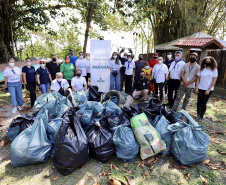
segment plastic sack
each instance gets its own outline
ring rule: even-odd
[[[122,124],[122,123],[119,118],[119,117],[113,114],[109,113],[107,114],[100,120],[100,124],[105,127],[109,130],[113,131],[113,128],[118,126]]]
[[[200,162],[206,159],[207,157],[207,153],[209,142],[209,136],[205,133],[203,131],[203,126],[193,126],[192,124],[188,124],[181,120],[181,121],[178,122],[169,126],[168,125],[168,130],[174,133],[172,138],[171,151],[171,152],[176,159],[180,161],[183,165],[189,165]]]
[[[89,158],[89,154],[88,143],[87,138],[83,130],[79,121],[79,117],[76,112],[75,114],[75,109],[72,108],[66,112],[63,118],[63,122],[56,137],[54,149],[55,149],[55,154],[53,159],[53,163],[56,168],[61,174],[65,175],[69,175],[74,170],[77,168],[81,167],[88,162]]]
[[[112,136],[111,132],[102,126],[100,124],[98,121],[95,121],[95,124],[88,129],[86,133],[88,139],[90,152],[90,156],[96,159],[101,162],[105,163],[109,161],[113,155],[115,150]]]
[[[14,139],[11,145],[10,153],[11,155],[11,163],[13,167],[17,167],[21,166],[34,164],[40,162],[47,162],[50,154],[51,153],[52,145],[47,135],[48,119],[48,111],[45,109],[42,110],[44,111],[40,111],[35,120],[33,125],[22,132]]]
[[[10,141],[12,141],[24,130],[29,127],[33,125],[35,118],[35,116],[34,115],[24,114],[20,116],[15,119],[13,119],[13,120],[9,126],[10,127],[6,130],[8,130],[7,135]]]
[[[80,120],[83,128],[85,129],[83,130],[87,130],[91,125],[93,125],[94,122],[92,122],[93,110],[88,110],[90,109],[86,110],[85,110],[82,115]],[[79,111],[78,113],[80,113]]]
[[[83,90],[81,91],[73,91],[73,96],[75,101],[79,103],[83,103],[87,101],[88,101],[88,90]]]
[[[137,141],[131,128],[127,127],[126,124],[124,124],[114,128],[113,140],[115,147],[117,158],[121,159],[124,162],[133,162],[139,151],[139,144]]]
[[[157,116],[154,121],[152,125],[153,125],[156,130],[159,134],[162,139],[166,144],[166,150],[162,151],[161,154],[164,155],[170,155],[171,141],[172,133],[167,130],[168,125],[169,127],[170,122],[167,120],[166,119],[163,115],[159,115],[161,116]]]
[[[89,86],[89,101],[98,101],[99,102],[101,98],[101,94],[102,93],[98,92],[99,87],[98,89],[98,86]]]
[[[134,132],[136,138],[140,145],[140,155],[142,159],[143,160],[150,157],[155,155],[166,149],[166,145],[164,141],[161,138],[158,133],[155,129],[149,122],[146,115],[143,113],[141,114],[140,114],[131,118],[131,122],[132,128]]]
[[[118,115],[122,114],[122,112],[121,108],[111,101],[108,101],[104,103],[105,107],[105,113],[108,114],[106,113],[111,113],[117,116],[120,116]]]

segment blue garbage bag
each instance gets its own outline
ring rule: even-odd
[[[87,101],[88,101],[88,96],[89,98],[88,94],[89,94],[88,90],[84,90],[82,91],[73,91],[73,96],[75,101],[79,103],[83,103]]]
[[[94,122],[92,122],[93,118],[93,110],[88,109],[84,111],[81,117],[80,121],[84,130],[86,130],[92,125],[93,125]]]
[[[111,101],[108,101],[104,103],[105,107],[105,113],[108,114],[106,113],[111,113],[117,116],[121,115],[122,113],[122,111],[120,107],[115,104],[115,103]]]
[[[114,128],[113,140],[115,147],[117,158],[121,159],[124,162],[133,162],[139,151],[139,144],[137,141],[131,128],[129,128],[126,124],[129,124],[127,123]],[[129,123],[130,125],[130,122]]]
[[[171,141],[172,134],[171,132],[167,130],[167,128],[170,124],[170,122],[162,115],[158,115],[160,116],[157,116],[152,124],[156,130],[159,134],[162,139],[166,144],[166,150],[162,151],[161,154],[164,155],[170,155]]]

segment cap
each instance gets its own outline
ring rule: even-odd
[[[148,65],[149,67],[149,62],[146,62],[145,65],[147,66]]]
[[[163,57],[158,57],[158,60],[163,60]]]
[[[194,52],[189,55],[195,55],[197,58],[198,56],[199,55],[195,52]]]
[[[158,53],[154,53],[154,55],[158,56]]]
[[[45,64],[45,61],[44,60],[40,60],[39,63],[39,64],[44,62]]]
[[[167,52],[167,55],[172,55],[172,52]]]

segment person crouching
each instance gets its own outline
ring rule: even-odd
[[[63,74],[62,72],[58,72],[57,74],[56,72],[56,79],[51,82],[51,88],[50,86],[51,91],[57,91],[61,94],[64,95],[64,92],[69,88],[69,84],[67,80],[65,79],[63,79]]]

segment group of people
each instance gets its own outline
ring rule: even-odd
[[[201,62],[201,66],[197,63],[198,59],[198,54],[194,52],[190,54],[190,59],[189,63],[182,62],[182,51],[175,51],[175,59],[173,59],[171,51],[167,53],[167,58],[163,63],[163,57],[158,57],[158,53],[155,53],[153,58],[148,62],[144,61],[143,55],[140,54],[137,61],[133,62],[134,56],[131,48],[128,55],[123,49],[119,53],[113,52],[109,61],[110,79],[110,90],[114,90],[123,91],[123,87],[125,86],[125,93],[130,94],[136,99],[140,99],[142,101],[147,101],[147,95],[152,93],[158,95],[161,103],[164,97],[168,96],[168,106],[174,111],[176,111],[183,96],[185,95],[185,98],[182,107],[185,111],[193,91],[198,94],[197,113],[200,122],[201,121],[206,110],[206,104],[214,89],[218,74],[217,69],[217,63],[213,57],[206,57]],[[26,89],[30,92],[31,102],[31,106],[34,105],[36,98],[36,84],[43,94],[47,92],[50,86],[50,91],[57,91],[61,90],[65,91],[70,87],[73,91],[87,89],[87,83],[90,76],[90,54],[86,53],[85,58],[83,52],[79,52],[79,57],[75,56],[74,50],[70,49],[70,55],[65,57],[65,62],[61,64],[57,62],[56,54],[52,54],[52,60],[45,64],[44,60],[39,61],[40,66],[36,71],[33,66],[30,58],[26,58],[26,64],[22,69],[22,73],[19,68],[14,66],[15,60],[12,58],[8,61],[9,65],[4,71],[5,83],[5,88],[7,88],[10,93],[12,106],[13,106],[12,113],[14,113],[18,110],[22,110],[23,101],[22,94],[22,84],[26,85]],[[163,90],[165,86],[165,95],[163,95]],[[124,52],[123,56],[120,55]]]

